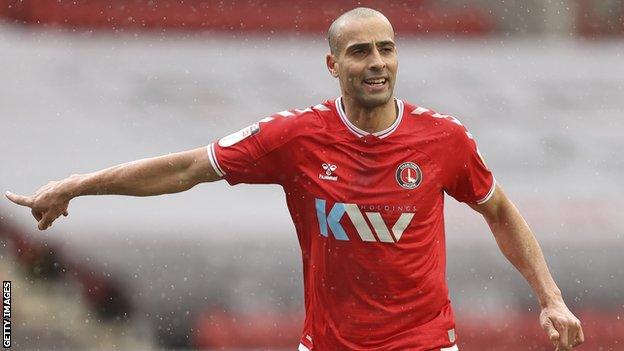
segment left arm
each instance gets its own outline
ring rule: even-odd
[[[583,342],[584,338],[579,319],[574,316],[564,303],[561,292],[552,278],[540,247],[530,228],[515,206],[497,184],[493,197],[481,205],[469,205],[476,211],[483,215],[491,230],[501,251],[523,276],[537,296],[541,307],[540,322],[543,329],[547,332],[557,351],[569,350]]]

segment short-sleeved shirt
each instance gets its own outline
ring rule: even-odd
[[[397,118],[388,129],[372,134],[359,129],[347,119],[341,97],[309,108],[284,111],[265,118],[253,125],[207,146],[210,161],[217,172],[230,183],[275,183],[283,187],[302,251],[306,316],[299,350],[434,350],[451,346],[456,342],[454,319],[445,278],[446,257],[443,212],[444,192],[461,202],[481,204],[487,201],[494,193],[495,181],[479,153],[473,137],[456,118],[395,99]]]

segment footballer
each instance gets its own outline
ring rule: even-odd
[[[446,254],[443,211],[445,194],[467,204],[485,218],[503,254],[520,272],[534,291],[541,308],[539,322],[557,351],[569,350],[585,341],[580,322],[567,308],[547,266],[539,245],[520,213],[507,197],[482,159],[472,136],[458,119],[400,99],[393,94],[397,78],[398,58],[392,25],[382,13],[368,8],[357,8],[343,14],[331,24],[328,33],[330,51],[325,59],[330,74],[339,80],[341,96],[308,108],[283,111],[262,119],[250,126],[201,148],[127,163],[89,174],[73,175],[65,179],[48,183],[31,196],[6,195],[14,203],[31,208],[40,230],[45,230],[61,215],[67,216],[69,201],[78,196],[108,194],[146,196],[186,191],[200,183],[224,179],[232,185],[240,183],[278,184],[283,187],[302,253],[306,318],[302,330],[298,351],[367,350],[458,350],[454,317],[445,277]]]

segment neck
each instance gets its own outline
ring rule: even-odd
[[[360,129],[370,133],[375,133],[389,128],[394,122],[397,117],[398,109],[394,97],[384,104],[370,108],[359,105],[353,99],[343,96],[342,100],[346,115],[351,123]]]

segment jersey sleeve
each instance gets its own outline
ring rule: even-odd
[[[284,146],[290,138],[287,118],[278,114],[263,119],[258,122],[222,138],[216,142],[209,144],[207,148],[209,160],[217,173],[232,185],[241,183],[258,184],[281,184],[288,173],[290,163]]]
[[[494,192],[495,186],[495,179],[491,172],[486,165],[471,134],[456,119],[451,134],[447,153],[445,169],[446,174],[444,188],[445,192],[460,202],[479,204],[483,204],[490,199]]]

